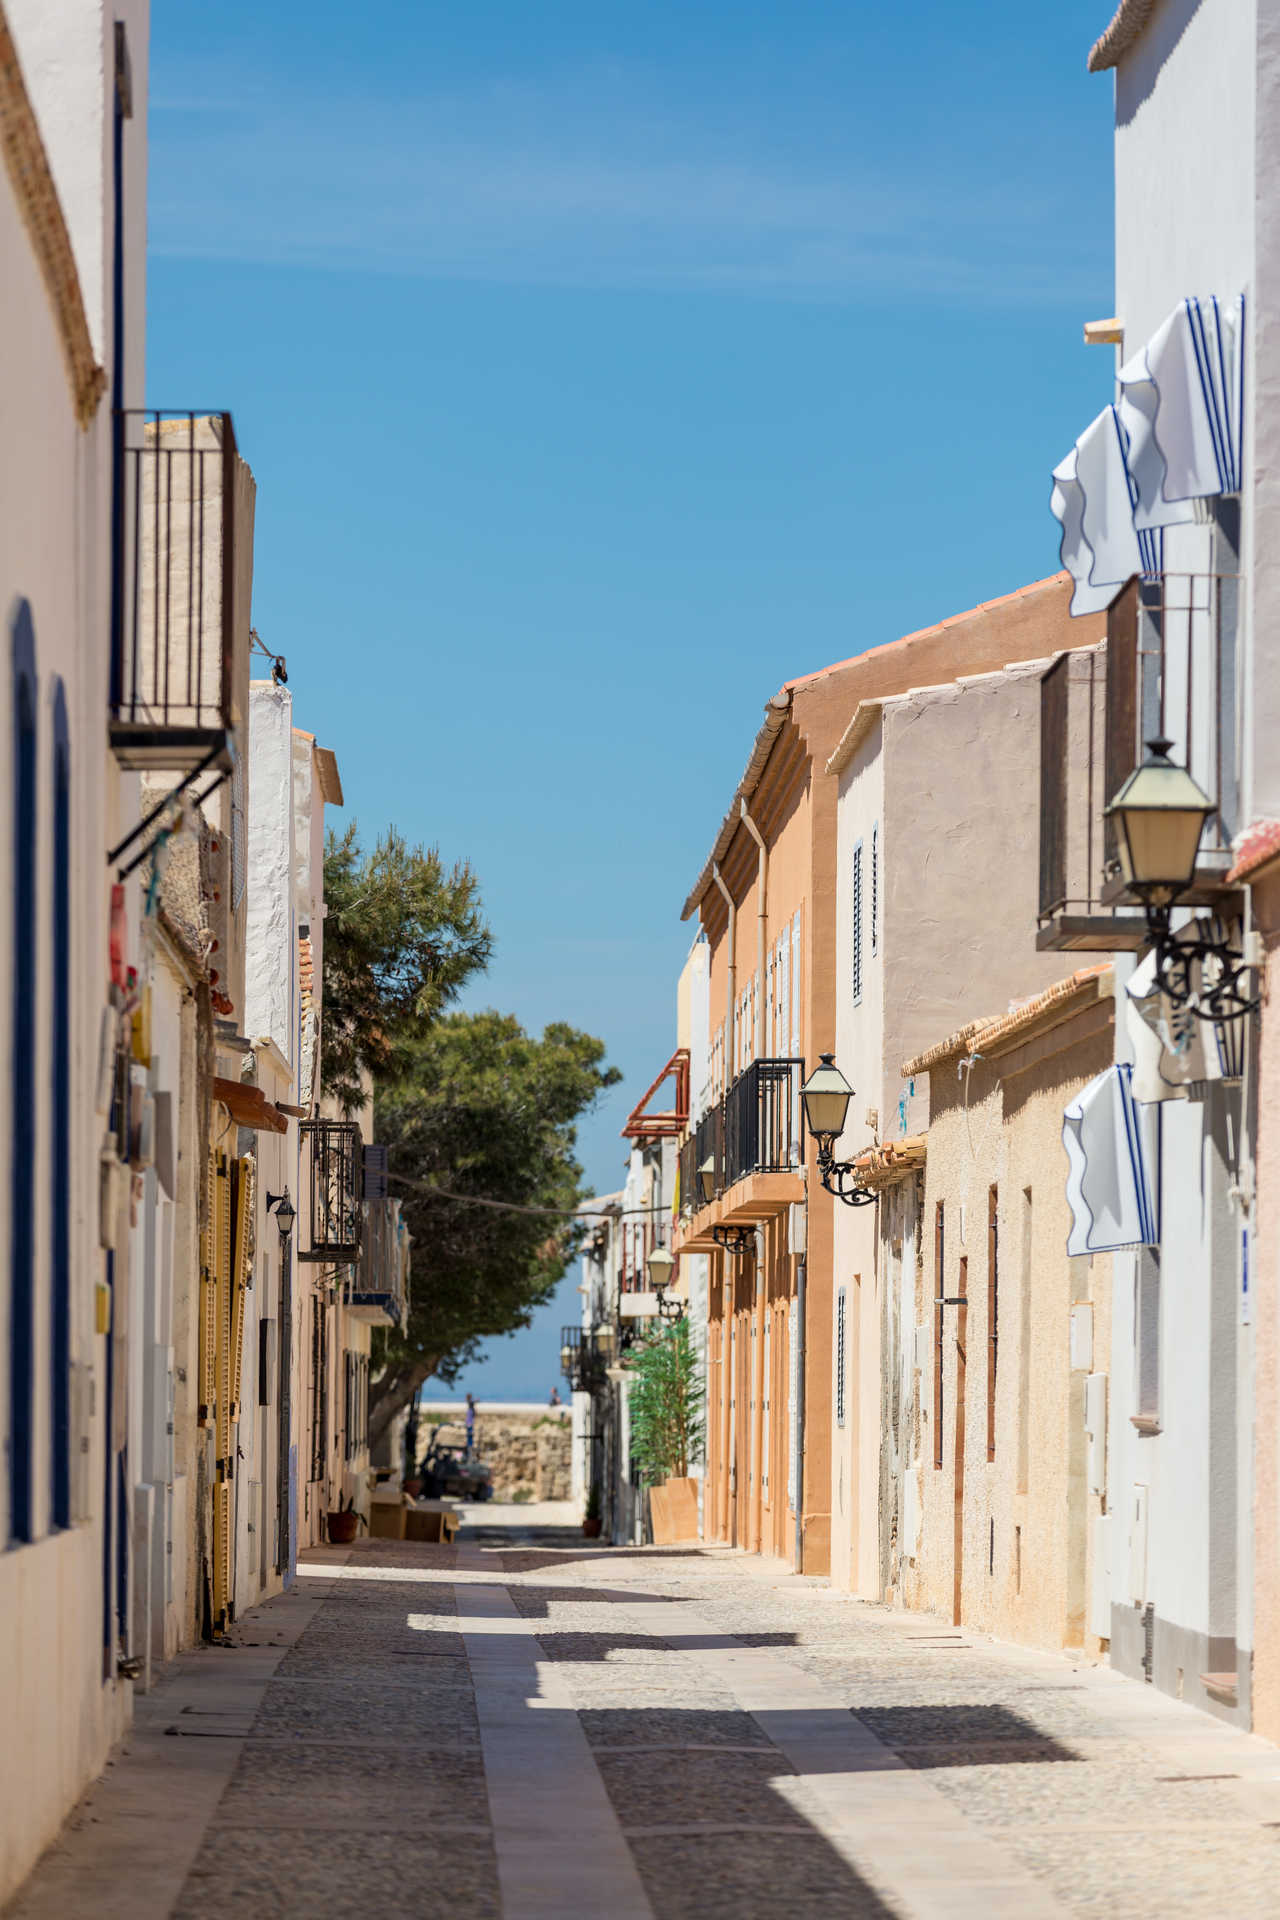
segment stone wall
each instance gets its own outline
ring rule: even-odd
[[[537,1412],[510,1412],[481,1408],[476,1421],[476,1456],[492,1470],[495,1499],[510,1500],[523,1494],[534,1501],[571,1499],[571,1427],[569,1410],[544,1409]],[[463,1440],[464,1428],[451,1425],[443,1430],[440,1438]],[[424,1436],[437,1420],[424,1408],[419,1430]]]

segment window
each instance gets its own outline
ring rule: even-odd
[[[939,1470],[943,1464],[943,1396],[944,1308],[943,1301],[945,1293],[944,1274],[944,1204],[938,1200],[935,1210],[935,1230],[934,1371],[933,1413],[934,1421],[934,1467]]]
[[[60,678],[54,682],[53,725],[53,825],[51,891],[52,950],[51,1011],[51,1281],[51,1525],[64,1529],[71,1525],[71,1297],[70,1174],[71,1135],[70,1042],[71,1014],[70,977],[71,930],[70,875],[70,749],[64,684]]]
[[[10,989],[11,1048],[10,1273],[9,1480],[9,1537],[22,1543],[34,1537],[33,1486],[34,1290],[35,1281],[34,1208],[29,1185],[36,1157],[35,1031],[37,910],[37,686],[34,630],[29,602],[18,601],[11,632],[11,762],[13,886],[11,916],[12,958]]]
[[[835,1353],[836,1375],[836,1419],[838,1427],[844,1427],[846,1419],[846,1288],[840,1287],[837,1296]]]
[[[987,1297],[988,1317],[987,1398],[987,1459],[994,1462],[996,1447],[996,1430],[995,1425],[998,1339],[998,1188],[994,1185],[989,1188],[988,1227],[988,1288]]]
[[[873,956],[878,953],[879,877],[879,828],[878,822],[873,826],[871,844],[870,909],[870,948]]]
[[[862,938],[863,928],[862,863],[863,843],[859,840],[853,849],[851,898],[852,920],[851,972],[853,999],[855,1005],[860,1003],[862,995]]]

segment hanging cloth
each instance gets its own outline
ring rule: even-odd
[[[1131,576],[1162,571],[1162,529],[1202,518],[1204,499],[1240,491],[1242,470],[1244,299],[1187,299],[1180,303],[1143,348],[1119,369],[1117,403],[1097,415],[1054,471],[1051,510],[1061,525],[1060,561],[1076,583],[1070,610],[1074,616],[1104,610]]]
[[[1120,1062],[1096,1076],[1067,1107],[1064,1114],[1063,1141],[1069,1164],[1066,1193],[1072,1220],[1066,1250],[1070,1257],[1159,1242],[1158,1172],[1158,1108],[1140,1104],[1133,1098],[1130,1065]]]

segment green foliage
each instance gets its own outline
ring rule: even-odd
[[[452,1004],[465,983],[488,963],[492,939],[480,905],[478,883],[465,861],[446,869],[436,849],[410,848],[394,829],[388,829],[371,851],[362,847],[354,822],[341,837],[329,834],[325,860],[324,1001],[321,1084],[349,1110],[362,1102],[361,1071],[377,1080],[403,1071],[408,1040]]]
[[[599,1483],[593,1481],[589,1489],[586,1504],[584,1518],[589,1521],[599,1521],[602,1517],[602,1504]]]
[[[413,1238],[412,1300],[406,1330],[386,1333],[380,1356],[387,1370],[371,1389],[370,1426],[373,1437],[422,1380],[436,1373],[451,1384],[485,1338],[528,1326],[533,1310],[549,1299],[583,1235],[580,1223],[536,1209],[571,1210],[585,1198],[575,1148],[577,1118],[621,1075],[605,1064],[603,1043],[562,1023],[548,1025],[540,1039],[527,1034],[514,1017],[492,1012],[445,1015],[404,1042],[402,1076],[375,1089],[376,1136],[390,1146],[390,1184]]]
[[[652,1483],[687,1475],[690,1464],[701,1458],[704,1428],[704,1392],[686,1318],[661,1327],[639,1350],[628,1366],[630,1377],[629,1404],[632,1457]]]

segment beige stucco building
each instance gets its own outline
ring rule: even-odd
[[[842,1213],[816,1176],[812,1145],[804,1137],[798,1088],[820,1052],[840,1046],[842,1007],[849,977],[850,873],[841,867],[843,787],[831,760],[856,717],[886,701],[1004,670],[1008,662],[1041,660],[1060,648],[1096,643],[1097,623],[1066,622],[1066,580],[1057,576],[786,685],[771,699],[741,782],[684,911],[698,916],[707,940],[706,1064],[693,1037],[691,1131],[681,1157],[679,1251],[708,1256],[708,1451],[704,1512],[706,1534],[848,1582],[855,1555],[849,1516],[857,1503],[874,1567],[878,1493],[880,1329],[869,1300],[858,1321],[859,1360],[872,1386],[855,1394],[856,1418],[867,1429],[857,1471],[867,1478],[855,1496],[843,1431],[835,1454],[839,1291],[849,1272],[873,1273],[841,1251]],[[902,901],[903,979],[912,981],[904,1021],[891,1029],[895,1061],[958,1014],[948,913],[923,914],[913,861],[900,857],[887,882]],[[945,825],[942,801],[930,797],[941,760],[937,740],[923,754],[903,753],[900,792],[913,795],[891,829],[908,849],[917,810],[922,837],[944,836],[929,861],[960,848],[946,908],[972,900],[974,1012],[986,1008],[992,980],[978,949],[983,909],[972,880],[983,855]],[[1034,801],[1034,682],[1008,682],[1028,709],[1012,732],[1024,745],[1008,779],[957,764],[951,796],[981,783],[1029,810]],[[1010,990],[1052,978],[1026,939],[1027,964],[1010,970]],[[874,1104],[884,1071],[878,1065],[861,1083],[863,1101]],[[868,901],[876,884],[868,824],[864,878]],[[1028,931],[1034,909],[1031,879],[1027,897],[1019,924]],[[1025,823],[1007,812],[1011,843],[1025,835]],[[974,694],[961,711],[980,714],[983,696]],[[962,743],[954,729],[943,745],[953,757]]]
[[[1039,741],[1040,681],[1046,657],[1072,645],[1087,659],[1097,646],[1097,623],[1070,622],[1061,581],[1042,583],[950,622],[950,672],[891,693],[872,688],[859,701],[826,768],[838,791],[835,1023],[829,1044],[855,1093],[835,1155],[846,1160],[879,1143],[895,1149],[894,1173],[904,1171],[903,1144],[924,1135],[930,1124],[930,1080],[901,1071],[901,1064],[947,1032],[1060,979],[1062,960],[1034,948],[1037,838],[1031,830],[1040,782]],[[901,1467],[894,1440],[900,1408],[913,1402],[909,1349],[915,1336],[910,1303],[894,1291],[919,1254],[919,1222],[891,1181],[879,1207],[841,1205],[836,1208],[831,1391],[835,1413],[832,1467],[833,1578],[872,1600],[893,1587],[901,1516],[891,1495]]]
[[[1109,1619],[1098,1521],[1105,1511],[1107,1359],[1111,1311],[1110,1256],[1069,1258],[1062,1110],[1080,1089],[1112,1062],[1112,971],[1096,965],[1079,971],[993,1020],[969,1023],[902,1065],[904,1077],[928,1081],[930,1116],[920,1164],[902,1176],[891,1165],[878,1178],[889,1346],[899,1363],[888,1389],[885,1469],[887,1596],[1026,1645],[1102,1649]]]

